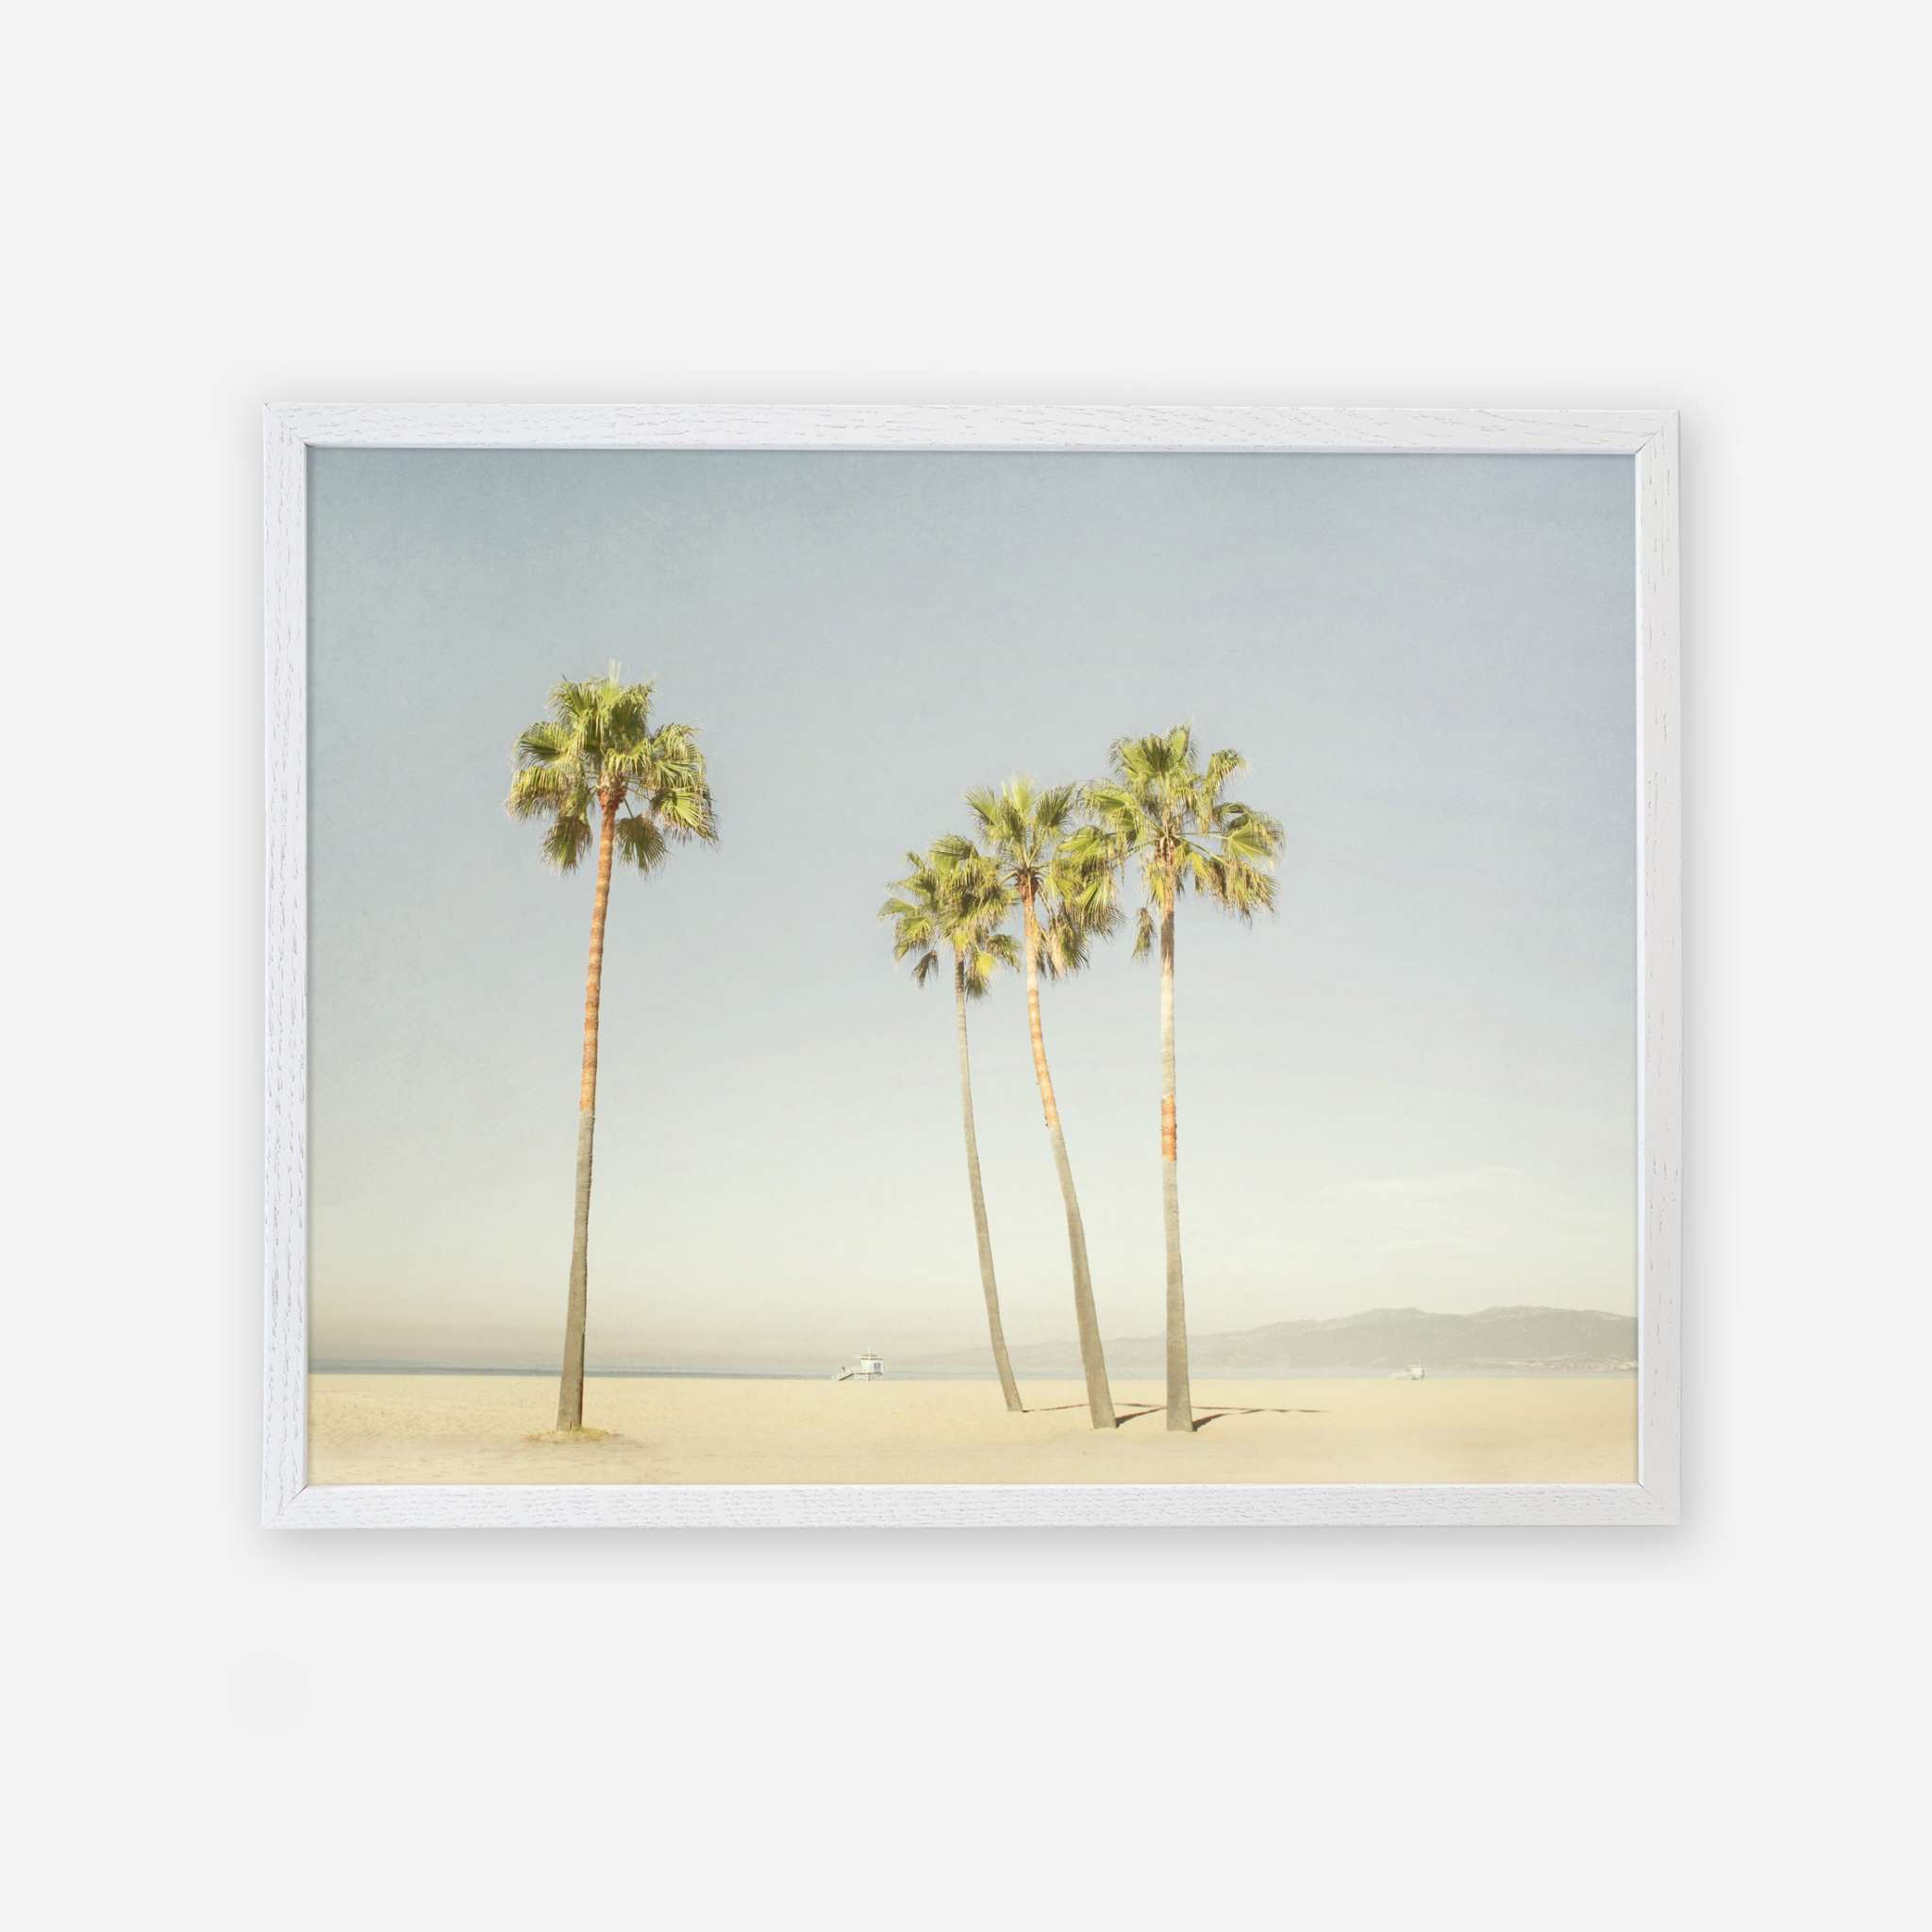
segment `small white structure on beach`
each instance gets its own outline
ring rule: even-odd
[[[870,1380],[882,1378],[884,1372],[882,1359],[875,1354],[868,1351],[860,1354],[855,1365],[841,1368],[834,1379],[841,1381],[851,1379]]]

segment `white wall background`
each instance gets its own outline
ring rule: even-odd
[[[1817,15],[1698,8],[824,5],[48,8],[12,26],[1,137],[13,152],[4,625],[10,758],[7,1404],[18,1637],[10,1731],[30,1804],[1,1886],[47,1885],[44,1924],[1892,1924],[1924,1707],[1904,1573],[1923,1536],[1925,599],[1919,111],[1901,9],[1854,2]],[[1688,1524],[1677,1533],[271,1537],[255,1527],[258,904],[258,402],[558,397],[1679,404],[1685,411],[1690,1031]]]

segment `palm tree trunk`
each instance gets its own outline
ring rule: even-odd
[[[611,801],[600,798],[599,851],[586,983],[583,1056],[580,1087],[573,1242],[563,1360],[557,1424],[558,1430],[575,1430],[582,1427],[587,1310],[588,1245],[598,1056],[602,966],[617,813]]]
[[[1174,1025],[1174,913],[1172,891],[1162,908],[1160,937],[1161,1124],[1162,1184],[1166,1254],[1166,1427],[1172,1431],[1193,1432],[1184,1292],[1177,1182],[1177,1136]]]
[[[1022,894],[1028,1022],[1034,1068],[1065,1208],[1073,1274],[1075,1314],[1091,1423],[1096,1430],[1116,1427],[1091,1287],[1084,1228],[1044,1048],[1039,999],[1038,954],[1040,936],[1031,891]]]
[[[1024,1407],[1010,1363],[999,1307],[988,1218],[984,1199],[974,1111],[967,1023],[966,981],[963,958],[955,954],[955,973],[957,1031],[966,1159],[979,1265],[994,1363],[1008,1411],[1020,1412]]]

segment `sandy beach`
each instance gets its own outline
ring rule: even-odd
[[[1194,1436],[1165,1430],[1158,1384],[1124,1382],[1114,1388],[1124,1424],[1112,1433],[1091,1430],[1077,1382],[1026,1383],[1027,1413],[1008,1416],[992,1381],[834,1381],[682,1377],[591,1377],[586,1392],[586,1424],[612,1432],[606,1441],[561,1443],[526,1441],[555,1421],[555,1376],[319,1374],[310,1376],[309,1478],[316,1483],[1610,1483],[1635,1480],[1636,1383],[1631,1379],[1196,1381]]]

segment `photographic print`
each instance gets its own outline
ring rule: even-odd
[[[315,448],[308,460],[308,1481],[314,1485],[1594,1485],[1634,1483],[1638,1459],[1638,769],[1636,501],[1628,455]]]

